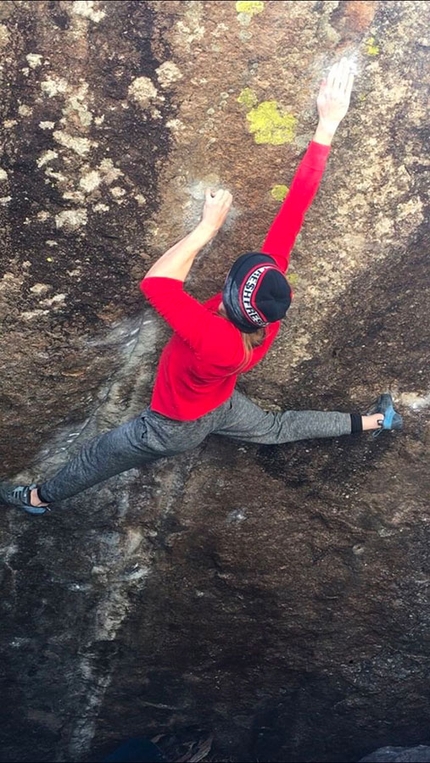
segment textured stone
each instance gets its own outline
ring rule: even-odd
[[[399,747],[387,747],[381,748],[361,759],[360,763],[429,763],[430,759],[430,746],[419,745],[411,748]]]
[[[198,220],[206,185],[227,187],[234,195],[232,219],[196,264],[188,288],[202,299],[218,289],[235,255],[258,248],[316,124],[315,98],[321,73],[337,55],[354,55],[358,71],[350,113],[337,134],[325,179],[294,250],[290,273],[296,298],[272,354],[240,384],[253,399],[266,407],[365,408],[380,390],[392,389],[406,423],[403,435],[257,448],[212,438],[198,450],[144,471],[125,474],[36,519],[6,510],[2,515],[2,759],[6,761],[96,760],[127,736],[166,734],[180,745],[213,735],[213,760],[353,761],[384,745],[414,746],[426,739],[428,723],[429,444],[428,111],[428,4],[419,2],[115,2],[0,3],[3,96],[0,224],[2,229],[0,292],[2,378],[0,390],[2,478],[31,477],[54,470],[87,437],[136,415],[148,402],[158,351],[168,333],[139,296],[138,281],[149,264]],[[260,115],[262,130],[254,133],[249,115],[267,102]]]

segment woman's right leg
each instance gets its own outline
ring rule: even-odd
[[[236,390],[230,400],[230,408],[225,410],[225,418],[222,424],[213,433],[239,440],[261,444],[278,444],[306,439],[332,437],[351,434],[351,417],[349,413],[306,410],[302,411],[289,410],[282,412],[269,412],[262,409],[243,394]]]
[[[279,444],[307,439],[335,437],[369,431],[379,432],[383,429],[402,429],[402,417],[393,409],[393,402],[390,394],[384,394],[378,397],[368,416],[355,413],[345,413],[337,411],[291,410],[280,412],[269,412],[262,409],[248,398],[236,390],[230,399],[229,404],[223,408],[224,418],[213,433],[239,440],[261,444]]]

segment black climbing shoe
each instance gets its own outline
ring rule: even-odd
[[[384,416],[379,430],[375,430],[373,433],[374,437],[379,435],[384,430],[401,430],[403,427],[403,421],[401,415],[395,411],[392,396],[388,392],[380,395],[368,411],[368,415],[372,415],[376,413],[380,413]]]
[[[44,506],[32,506],[30,497],[31,495],[31,490],[36,487],[36,484],[25,486],[19,486],[13,487],[4,483],[0,483],[0,502],[23,509],[28,513],[36,515],[44,514],[47,511],[48,507]]]

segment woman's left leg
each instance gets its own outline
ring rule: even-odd
[[[76,455],[65,463],[63,467],[52,477],[38,485],[38,494],[41,500],[47,503],[62,501],[129,469],[140,467],[151,461],[156,460],[158,454],[152,453],[146,442],[146,435],[145,416],[143,415],[85,442]]]
[[[13,486],[0,482],[0,502],[23,509],[29,513],[40,514],[45,513],[47,504],[64,500],[129,469],[141,467],[160,458],[170,457],[197,446],[213,430],[213,418],[217,412],[208,414],[195,421],[178,421],[170,419],[147,409],[143,414],[124,424],[87,441],[76,455],[65,463],[63,467],[49,479],[38,484]]]

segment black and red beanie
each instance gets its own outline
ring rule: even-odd
[[[223,291],[223,303],[228,317],[235,326],[245,333],[252,333],[263,327],[284,317],[291,303],[291,289],[284,275],[271,256],[261,253],[247,253],[240,256],[233,265],[227,276]]]

